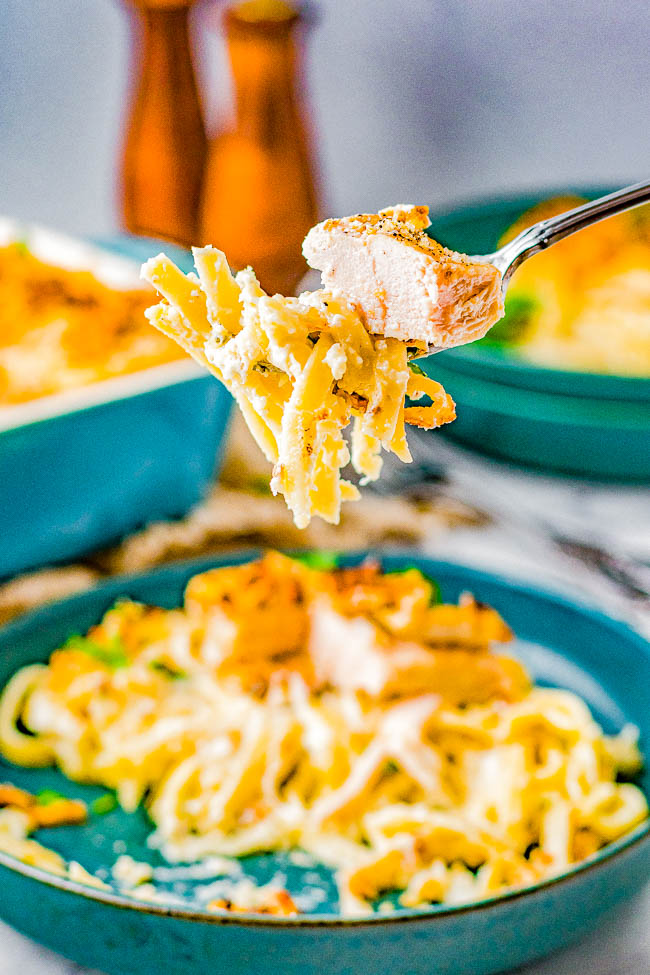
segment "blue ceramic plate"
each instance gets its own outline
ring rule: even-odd
[[[515,354],[504,345],[488,344],[479,342],[440,353],[446,365],[456,371],[481,378],[486,378],[507,385],[541,392],[558,393],[565,396],[650,403],[650,378],[612,375],[554,369],[533,364]]]
[[[443,383],[457,403],[458,420],[442,429],[443,434],[478,450],[520,464],[554,472],[609,479],[643,482],[650,480],[650,379],[571,371],[535,366],[506,346],[480,342],[421,360],[420,364],[426,372]],[[609,187],[567,187],[514,197],[492,198],[432,214],[431,234],[449,247],[472,254],[491,253],[505,230],[526,210],[542,200],[568,192],[589,198],[604,194]]]
[[[546,954],[589,931],[649,878],[650,836],[644,825],[565,875],[526,890],[468,906],[396,911],[393,915],[351,920],[339,918],[332,879],[323,868],[298,868],[284,856],[249,857],[241,861],[245,872],[262,881],[281,870],[289,889],[299,894],[306,884],[321,891],[322,900],[311,913],[294,919],[209,914],[197,904],[191,880],[175,886],[158,870],[161,903],[149,904],[113,891],[101,891],[55,877],[0,853],[0,915],[20,930],[70,958],[113,975],[195,975],[200,972],[246,975],[263,969],[281,975],[336,975],[368,971],[378,975],[486,975],[525,963]],[[467,588],[500,611],[518,634],[516,650],[539,682],[569,688],[585,699],[607,732],[615,732],[630,720],[641,727],[643,748],[650,740],[650,645],[625,627],[568,601],[473,570],[406,554],[382,556],[386,569],[415,565],[439,581],[444,598],[454,600]],[[210,566],[246,561],[253,553],[228,558],[180,564],[143,576],[114,580],[92,591],[37,611],[0,631],[0,686],[22,665],[43,660],[72,632],[85,631],[119,595],[169,607],[179,605],[187,579]],[[107,872],[121,851],[161,866],[144,842],[149,828],[143,813],[128,815],[120,810],[91,818],[88,825],[40,832],[38,839],[93,871]],[[71,783],[54,770],[29,770],[0,765],[0,777],[37,792],[49,787],[90,801],[105,790]],[[650,783],[647,773],[642,786],[648,794]],[[344,562],[356,562],[361,556],[349,556]]]
[[[51,563],[74,559],[116,541],[150,521],[181,516],[207,492],[220,461],[232,400],[226,389],[187,358],[161,366],[9,407],[0,407],[0,578]],[[139,286],[140,261],[160,250],[161,243],[118,236],[95,246],[34,227],[24,227],[0,219],[0,239],[23,239],[44,261],[92,270],[102,280],[117,287]],[[174,256],[187,270],[191,261],[187,254],[174,248]]]

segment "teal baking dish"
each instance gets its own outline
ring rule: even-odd
[[[546,472],[609,480],[642,483],[650,482],[650,378],[578,372],[534,365],[507,345],[480,342],[443,352],[418,362],[426,373],[443,383],[457,403],[457,421],[442,428],[441,434],[481,452],[521,465]],[[525,195],[490,198],[432,213],[431,234],[447,246],[472,254],[492,253],[504,231],[525,211],[545,198],[570,193],[593,199],[612,188],[584,186],[534,192]]]
[[[190,362],[183,360],[0,410],[0,579],[44,565],[75,559],[115,541],[148,522],[182,515],[203,497],[217,470],[226,436],[232,397],[221,385]],[[92,244],[69,239],[37,228],[18,228],[31,250],[33,237],[53,264],[60,253],[65,266],[86,267],[103,279],[133,285],[138,278],[140,262],[161,248],[160,243],[120,237]],[[189,255],[176,251],[174,258],[189,267]]]

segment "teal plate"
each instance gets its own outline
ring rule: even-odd
[[[605,399],[610,400],[650,403],[650,378],[612,375],[554,369],[534,365],[510,351],[504,346],[479,342],[440,353],[441,359],[447,367],[464,374],[488,379],[507,385],[542,392],[554,393],[569,397],[579,396],[599,400]]]
[[[112,889],[104,891],[61,879],[0,853],[0,916],[26,934],[74,960],[113,975],[195,975],[202,972],[244,975],[262,968],[280,975],[342,975],[365,970],[377,975],[490,975],[541,957],[593,929],[648,880],[650,869],[650,835],[646,824],[562,877],[474,905],[407,910],[348,921],[338,916],[332,876],[323,868],[297,866],[286,856],[267,855],[242,859],[242,871],[263,882],[276,874],[298,898],[308,889],[321,891],[311,913],[292,919],[239,915],[214,916],[203,908],[195,882],[165,875],[162,861],[145,846],[150,826],[143,811],[132,815],[118,811],[91,817],[88,825],[40,832],[36,838],[106,879],[118,854],[125,852],[156,867],[161,903],[146,903]],[[607,732],[614,732],[630,721],[641,727],[642,747],[650,741],[650,645],[623,625],[566,600],[473,570],[408,554],[380,556],[386,569],[415,565],[439,581],[444,598],[454,600],[467,588],[500,611],[519,635],[515,650],[540,683],[567,687],[585,699]],[[235,556],[179,564],[142,576],[112,580],[96,589],[39,610],[0,630],[0,686],[22,665],[43,660],[73,632],[86,631],[120,595],[170,607],[179,605],[185,584],[193,574],[210,566],[245,562],[253,552]],[[105,790],[71,783],[56,771],[20,769],[0,764],[0,777],[37,792],[48,787],[90,801]],[[650,793],[647,773],[640,786]],[[354,563],[362,557],[356,554],[343,560]]]
[[[650,378],[627,377],[547,368],[531,364],[506,347],[479,342],[419,361],[425,372],[443,383],[458,404],[458,420],[442,429],[444,435],[482,452],[544,471],[615,480],[641,482],[650,481]],[[431,234],[449,247],[473,254],[492,253],[505,230],[526,210],[542,200],[558,194],[573,193],[590,198],[609,191],[602,187],[567,187],[527,195],[488,199],[432,215]]]

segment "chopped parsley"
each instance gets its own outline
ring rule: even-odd
[[[158,660],[154,660],[149,663],[149,668],[172,680],[183,679],[187,677],[187,674],[181,670],[170,667],[162,661]]]
[[[302,563],[311,569],[319,571],[331,571],[339,568],[339,555],[333,552],[322,550],[324,551],[315,551],[307,552],[293,556],[294,559]]]
[[[55,790],[51,789],[45,789],[38,793],[36,797],[38,805],[45,806],[61,801],[67,801],[67,797]]]
[[[421,367],[414,362],[410,361],[408,364],[408,369],[415,374],[425,376],[427,375]]]
[[[427,580],[430,584],[432,588],[431,596],[430,601],[430,605],[434,605],[438,604],[442,602],[442,596],[440,587],[436,580],[429,578],[431,577],[426,576]]]
[[[95,799],[91,804],[91,810],[94,815],[104,815],[111,812],[117,808],[118,804],[116,797],[111,793],[105,793],[105,794]]]
[[[129,665],[129,659],[123,644],[119,637],[114,637],[106,644],[102,644],[91,638],[76,634],[69,637],[62,649],[78,650],[87,654],[110,669],[115,669]]]
[[[482,341],[487,344],[515,344],[522,340],[524,331],[530,323],[533,316],[540,308],[540,303],[536,297],[525,292],[519,291],[512,291],[506,296],[505,307],[505,314],[489,331]]]
[[[30,252],[26,240],[19,239],[12,242],[11,246],[16,253],[21,256],[26,256],[30,254]]]

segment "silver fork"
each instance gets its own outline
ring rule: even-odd
[[[501,274],[502,289],[505,294],[513,274],[524,261],[557,242],[605,218],[650,201],[650,180],[629,186],[584,204],[574,209],[531,225],[497,251],[486,255],[473,255],[469,260],[492,264]],[[429,356],[441,351],[440,346],[431,345],[427,347],[417,346],[410,347],[408,355],[409,361]]]
[[[529,227],[498,250],[491,254],[472,258],[493,265],[501,272],[503,289],[505,293],[514,271],[527,259],[563,239],[605,218],[635,207],[650,201],[650,181],[644,181],[619,190],[556,216],[541,221]]]

